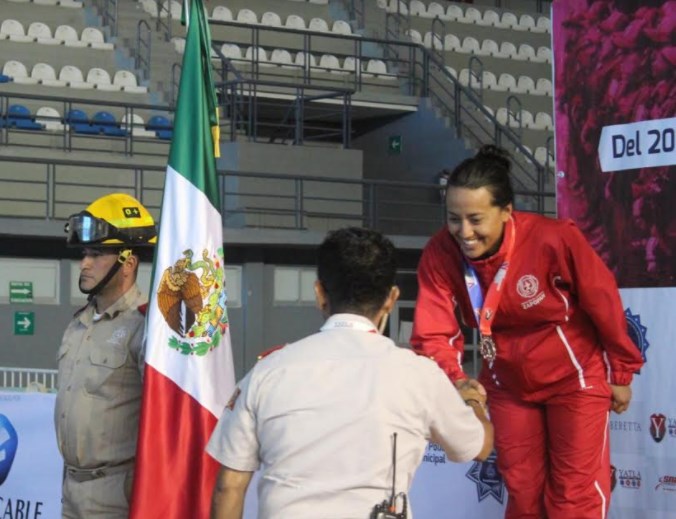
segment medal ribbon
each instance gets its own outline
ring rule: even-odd
[[[494,277],[488,289],[485,301],[482,292],[478,276],[475,269],[467,259],[464,260],[464,276],[465,282],[475,316],[480,332],[483,337],[492,337],[491,325],[503,293],[501,286],[508,269],[514,249],[516,231],[513,220],[511,216],[509,221],[505,227],[505,234],[504,238],[508,244],[505,258]]]

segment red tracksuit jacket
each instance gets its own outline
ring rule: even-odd
[[[480,379],[487,388],[504,389],[525,400],[536,401],[558,394],[588,387],[601,379],[617,385],[630,385],[633,373],[643,365],[640,352],[630,339],[615,279],[572,221],[555,220],[529,213],[514,212],[512,221],[516,228],[515,246],[503,287],[504,292],[493,320],[492,332],[497,346],[497,357],[491,369],[485,363]],[[445,227],[434,235],[425,248],[418,269],[419,288],[411,344],[417,352],[433,358],[453,381],[466,377],[461,366],[464,340],[454,311],[458,306],[462,320],[470,326],[477,327],[464,280],[463,255]],[[486,259],[473,262],[484,295],[505,255],[507,244],[503,243],[497,254]]]

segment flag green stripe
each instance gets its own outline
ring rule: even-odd
[[[219,208],[219,195],[211,127],[217,124],[216,105],[216,95],[213,84],[210,57],[210,36],[208,23],[204,15],[202,0],[190,0],[190,23],[187,35],[176,111],[174,121],[174,132],[169,155],[169,165],[204,193],[215,208]]]

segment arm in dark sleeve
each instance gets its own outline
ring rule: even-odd
[[[413,350],[420,354],[431,358],[435,361],[453,382],[467,378],[462,369],[462,357],[464,349],[464,338],[454,312],[456,304],[451,288],[448,273],[443,271],[442,262],[438,252],[433,243],[425,248],[418,269],[418,295],[416,304],[411,342]],[[453,268],[449,265],[444,268]]]
[[[597,329],[600,340],[606,354],[611,371],[611,383],[617,385],[630,385],[634,373],[640,368],[643,362],[639,351],[629,337],[622,303],[614,276],[596,253],[578,228],[570,221],[570,226],[561,234],[565,250],[566,264],[571,280],[571,291],[577,295],[580,307],[591,319]]]

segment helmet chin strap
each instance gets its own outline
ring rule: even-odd
[[[132,249],[125,249],[120,251],[116,261],[102,280],[91,289],[84,289],[80,287],[80,291],[88,296],[87,301],[89,302],[103,289],[119,270],[121,267],[132,254]]]

